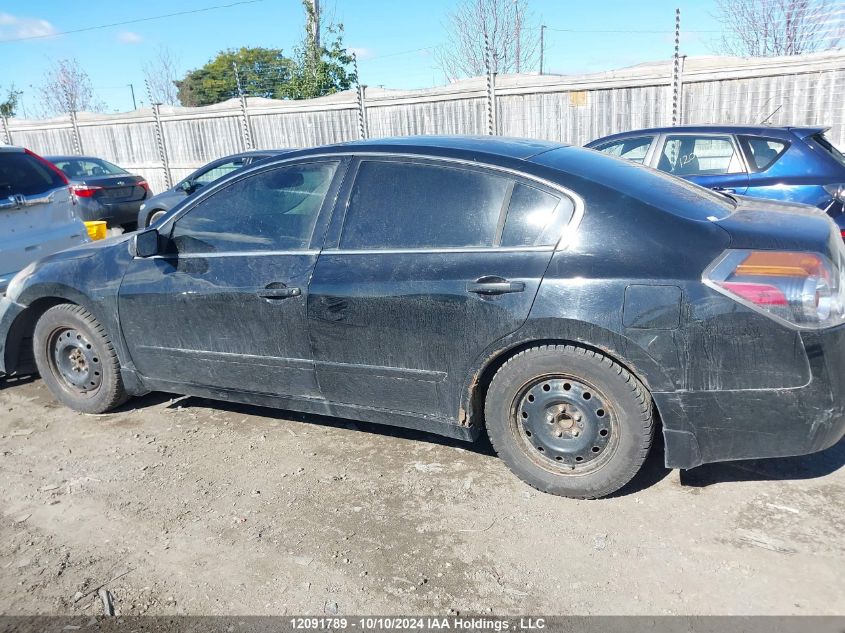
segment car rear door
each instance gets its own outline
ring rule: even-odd
[[[702,186],[716,190],[723,190],[727,193],[745,194],[748,186],[748,171],[743,155],[732,134],[685,133],[663,135],[656,156],[657,162],[655,166],[662,171],[684,178]]]
[[[0,293],[2,293],[12,276],[31,262],[47,255],[89,241],[85,227],[75,215],[66,180],[44,160],[19,148],[0,148]]]
[[[492,343],[519,328],[525,320],[562,229],[574,213],[574,201],[545,185],[509,174],[460,163],[399,157],[395,158],[362,158],[344,186],[345,214],[336,213],[309,287],[308,319],[316,370],[323,397],[334,402],[445,417],[457,416],[457,395],[473,361]]]
[[[306,326],[307,288],[325,230],[326,221],[345,165],[340,158],[270,166],[214,188],[161,227],[165,243],[162,254],[148,258],[135,258],[127,269],[119,293],[120,322],[132,359],[140,373],[164,390],[168,382],[276,395],[319,397]]]

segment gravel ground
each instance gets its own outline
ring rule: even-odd
[[[130,402],[116,413],[98,416],[78,414],[56,405],[39,379],[0,381],[0,614],[103,614],[98,588],[105,583],[118,614],[523,614],[845,614],[845,442],[814,456],[705,466],[679,475],[662,468],[662,446],[657,446],[639,477],[615,497],[598,501],[575,501],[537,493],[512,476],[484,441],[471,445],[427,435],[341,420],[157,394]]]

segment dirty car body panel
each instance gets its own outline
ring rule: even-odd
[[[117,238],[46,258],[17,277],[0,305],[0,372],[13,373],[39,310],[57,300],[84,305],[112,335],[126,387],[132,394],[163,390],[403,426],[466,439],[475,439],[484,423],[483,404],[489,382],[510,358],[536,346],[564,344],[601,353],[643,383],[660,417],[669,467],[689,468],[711,461],[803,454],[829,447],[845,434],[841,373],[845,359],[843,312],[829,325],[796,324],[767,312],[775,292],[743,281],[721,287],[710,279],[728,253],[760,251],[809,254],[813,262],[825,261],[835,277],[827,281],[838,289],[845,266],[845,248],[830,217],[799,205],[730,199],[674,177],[592,151],[545,142],[455,137],[425,137],[355,143],[291,152],[215,182],[147,233]],[[544,210],[546,223],[536,230],[521,209]],[[137,254],[142,235],[156,239],[154,253]],[[267,200],[287,211],[271,218],[262,209]],[[257,232],[230,222],[233,217],[247,224],[273,222]],[[754,293],[739,301],[724,289]]]

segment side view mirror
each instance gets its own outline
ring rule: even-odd
[[[135,256],[145,258],[158,254],[159,250],[159,232],[155,229],[146,229],[148,230],[137,232],[133,237],[133,247]]]
[[[192,181],[188,180],[180,183],[180,189],[189,196],[196,188],[196,184]]]

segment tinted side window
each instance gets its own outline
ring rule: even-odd
[[[309,245],[316,220],[337,166],[336,162],[284,167],[263,172],[234,182],[199,203],[175,222],[172,234],[172,243],[178,253],[240,252],[306,249]]]
[[[466,169],[421,163],[385,161],[362,161],[351,194],[340,244],[342,248],[362,249],[464,247],[489,246],[493,244],[509,183],[507,179]]]
[[[500,245],[508,247],[554,245],[558,242],[563,227],[571,218],[575,207],[568,198],[561,198],[531,186],[521,183],[516,183],[512,194]]]
[[[41,194],[66,185],[60,175],[55,172],[36,158],[23,152],[0,152],[0,196],[5,197],[16,194],[28,196]]]
[[[643,137],[629,138],[607,144],[596,148],[601,152],[626,159],[641,164],[643,163],[654,136],[645,136]]]
[[[677,175],[715,175],[744,172],[744,166],[729,136],[709,136],[675,135],[667,137],[658,167],[661,170]]]
[[[766,169],[776,162],[783,154],[789,146],[789,143],[778,139],[748,136],[737,136],[745,152],[747,158],[754,171],[762,171]]]

